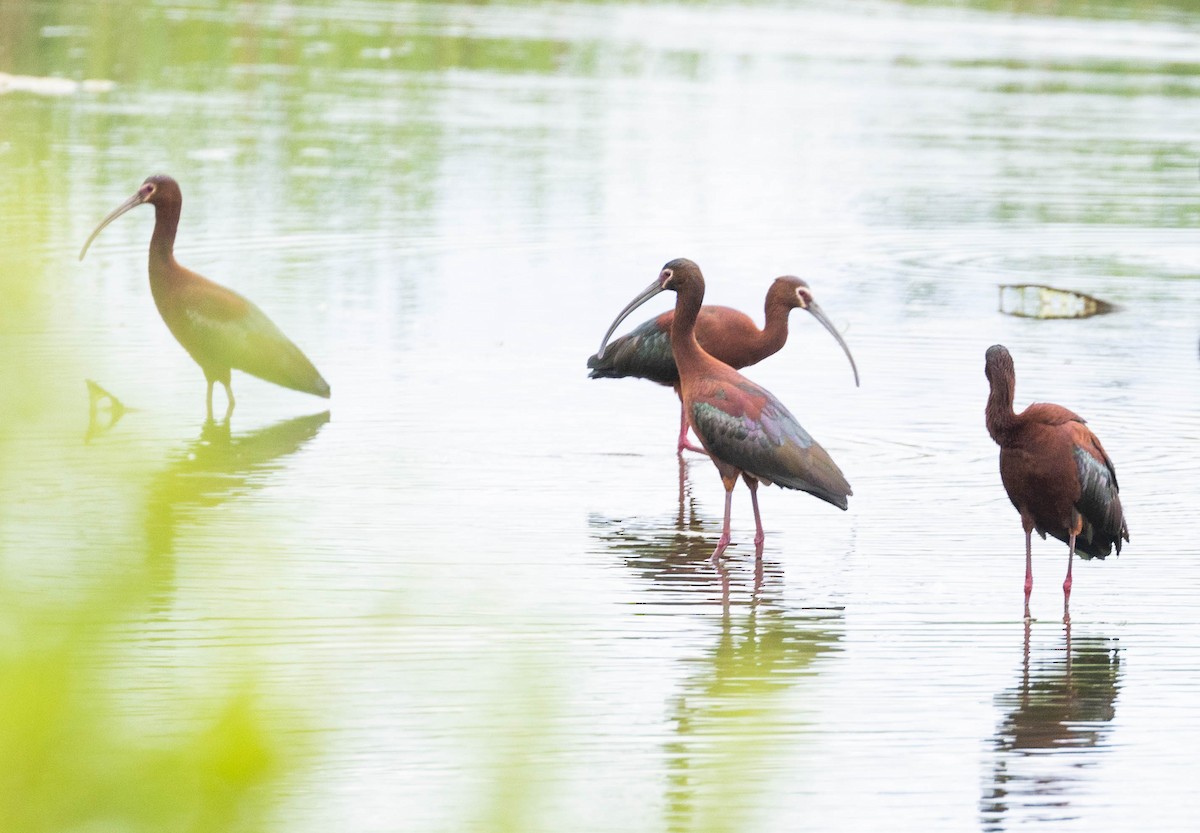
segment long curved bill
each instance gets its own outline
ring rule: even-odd
[[[664,291],[658,279],[644,290],[629,303],[622,310],[606,331],[599,349],[596,356],[602,358],[610,338],[619,325],[637,308],[656,295]]]
[[[120,216],[141,204],[146,200],[140,190],[124,202],[103,219],[91,234],[80,251],[79,260],[83,259],[90,245],[100,232]]]
[[[826,316],[818,304],[810,301],[806,308],[836,340],[847,356],[851,364],[854,375],[856,386],[860,386],[858,373],[855,361],[847,345],[832,323]]]

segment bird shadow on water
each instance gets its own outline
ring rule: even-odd
[[[1022,670],[1016,684],[1000,693],[995,702],[1005,713],[992,741],[991,771],[984,783],[981,804],[981,824],[983,831],[1001,831],[1030,822],[1063,822],[1077,817],[1071,807],[1073,794],[1082,792],[1087,770],[1101,762],[1112,727],[1121,674],[1118,640],[1106,637],[1072,637],[1070,622],[1064,624],[1062,644],[1037,650],[1031,657],[1031,623],[1025,622]]]
[[[263,487],[272,480],[267,475],[280,467],[280,460],[294,453],[312,439],[330,419],[329,411],[287,419],[269,426],[235,434],[228,422],[205,421],[198,438],[170,456],[166,467],[153,476],[149,484],[145,515],[146,555],[154,580],[156,608],[171,596],[170,587],[174,585],[175,552],[180,531],[202,523],[204,511]]]

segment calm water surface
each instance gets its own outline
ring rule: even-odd
[[[0,249],[7,264],[0,327],[0,567],[8,596],[28,608],[61,606],[91,587],[141,583],[88,653],[135,732],[171,737],[179,703],[203,702],[247,679],[304,748],[303,762],[266,781],[264,828],[286,830],[1009,830],[1040,823],[1057,830],[1189,830],[1200,717],[1200,580],[1196,543],[1200,178],[1200,17],[1185,4],[1009,8],[891,4],[409,4],[0,4]],[[679,407],[669,391],[637,380],[588,381],[584,364],[615,312],[678,255],[703,266],[711,299],[758,314],[773,276],[801,274],[853,348],[864,381],[858,390],[835,342],[799,312],[787,348],[747,374],[781,397],[838,462],[855,489],[846,514],[799,492],[763,491],[766,549],[756,564],[748,495],[735,492],[733,545],[722,569],[707,561],[720,529],[723,491],[710,462],[673,454]],[[1032,624],[1022,622],[1023,536],[983,424],[985,348],[999,341],[1015,355],[1018,403],[1056,400],[1086,416],[1116,462],[1133,540],[1119,560],[1077,563],[1069,628],[1061,622],[1065,547],[1036,541]],[[251,296],[313,359],[334,387],[330,404],[238,376],[232,425],[204,427],[203,378],[157,318],[145,281],[150,209],[124,216],[77,262],[78,249],[99,219],[158,170],[178,178],[186,198],[176,253],[182,263]],[[1084,321],[1019,320],[997,313],[997,284],[1025,282],[1079,289],[1118,304],[1117,313]],[[131,410],[89,432],[85,377],[99,381]]]

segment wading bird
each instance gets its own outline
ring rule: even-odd
[[[723,533],[711,558],[719,559],[729,542],[732,491],[740,474],[750,490],[756,525],[756,554],[761,554],[764,535],[757,499],[758,482],[805,491],[845,510],[851,489],[838,467],[775,396],[703,350],[694,334],[704,295],[704,281],[699,267],[688,259],[676,259],[665,264],[657,279],[622,310],[604,337],[598,355],[603,355],[611,333],[635,309],[663,290],[675,291],[677,296],[670,342],[679,374],[680,394],[687,419],[720,473],[725,489]]]
[[[1019,414],[1014,412],[1015,372],[1012,356],[1003,345],[994,345],[986,351],[985,373],[991,387],[985,412],[987,432],[1000,447],[999,464],[1001,481],[1022,522],[1026,540],[1025,615],[1029,617],[1029,597],[1032,589],[1031,536],[1035,529],[1044,540],[1047,533],[1069,545],[1068,567],[1063,586],[1065,615],[1072,584],[1072,564],[1076,551],[1084,558],[1106,558],[1114,547],[1119,556],[1122,540],[1130,540],[1122,509],[1114,466],[1097,437],[1077,414],[1056,404],[1033,403]]]
[[[237,369],[280,386],[326,398],[330,397],[330,387],[309,360],[258,307],[244,297],[178,264],[172,252],[182,205],[181,191],[175,179],[163,174],[147,178],[136,193],[105,217],[92,233],[79,254],[80,261],[97,235],[117,218],[145,202],[155,206],[155,224],[149,248],[149,275],[151,290],[157,309],[172,334],[203,370],[207,383],[207,417],[213,419],[212,399],[214,383],[221,382],[227,394],[226,420],[236,406],[231,387],[231,369]]]
[[[760,330],[749,316],[730,307],[711,305],[702,306],[695,327],[696,340],[703,349],[719,361],[739,370],[757,363],[781,350],[788,338],[788,318],[791,310],[798,308],[810,312],[836,340],[850,360],[857,387],[859,383],[858,372],[849,348],[814,299],[807,283],[798,277],[784,276],[776,278],[768,290],[765,301],[765,327]],[[680,396],[679,375],[671,348],[671,326],[675,316],[674,311],[667,311],[637,327],[588,359],[589,378],[642,378],[673,388]],[[687,413],[681,398],[681,422],[677,450],[703,451],[688,441]]]

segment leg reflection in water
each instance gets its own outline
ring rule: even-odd
[[[1069,620],[1061,629],[1061,637],[1046,645],[1030,647],[1034,624],[1026,619],[1024,626],[1023,658],[1018,682],[995,697],[1003,716],[994,736],[991,772],[984,783],[981,804],[982,827],[986,831],[1000,831],[1031,822],[1060,822],[1079,817],[1072,809],[1072,796],[1087,792],[1088,771],[1104,763],[1121,678],[1120,651],[1117,641],[1107,637],[1077,636],[1073,639]]]

